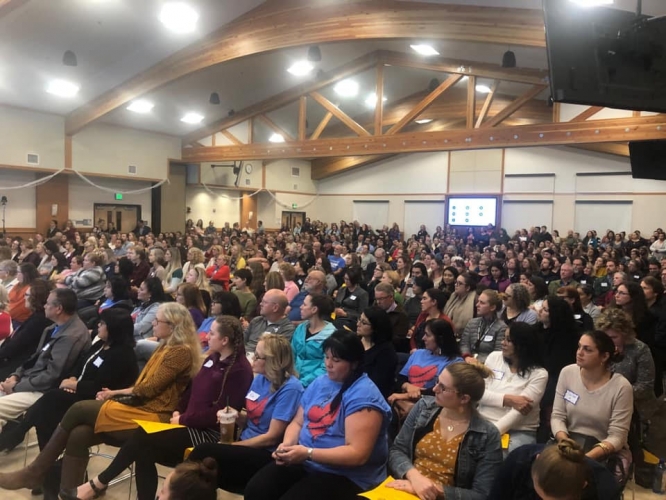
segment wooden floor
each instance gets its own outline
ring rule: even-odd
[[[8,454],[0,453],[0,472],[6,472],[14,470],[23,466],[24,456],[24,448],[21,446]],[[665,500],[664,496],[655,494],[632,483],[627,488],[625,492],[625,500]],[[129,481],[127,480],[110,488],[104,498],[108,500],[129,500]],[[8,491],[0,489],[0,500],[40,500],[42,496],[32,496],[29,490]],[[95,457],[90,460],[88,472],[93,476],[105,468],[110,462],[106,459]],[[218,490],[218,500],[242,500],[242,497]],[[102,446],[100,449],[102,453],[113,455],[117,452],[117,448]],[[159,475],[163,477],[170,472],[169,468],[158,466]],[[32,459],[37,453],[37,447],[31,447],[28,452],[28,460]],[[137,497],[132,483],[133,492],[132,499]],[[31,435],[31,441],[35,436]]]

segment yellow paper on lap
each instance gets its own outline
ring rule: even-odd
[[[409,493],[392,488],[387,487],[386,484],[396,480],[390,476],[387,479],[374,489],[370,491],[358,494],[370,500],[418,500],[418,497]]]
[[[156,433],[178,428],[183,428],[183,425],[166,423],[148,421],[135,419],[134,421],[148,434]]]
[[[509,447],[510,440],[510,436],[507,432],[507,434],[503,434],[501,437],[501,445],[502,449],[508,449]]]

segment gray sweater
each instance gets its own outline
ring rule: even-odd
[[[257,344],[263,334],[267,332],[283,336],[290,342],[295,330],[295,326],[286,316],[276,322],[270,324],[263,316],[259,316],[252,319],[247,328],[244,334],[245,340],[245,347],[247,352],[254,352]]]
[[[483,363],[489,354],[494,351],[500,351],[502,342],[504,338],[507,326],[502,320],[496,319],[491,323],[481,317],[477,317],[470,320],[464,328],[460,344],[460,348],[463,356],[476,355],[478,360]]]
[[[650,350],[646,344],[641,341],[636,339],[631,343],[625,345],[622,360],[611,365],[611,370],[615,373],[623,375],[629,382],[632,385],[634,397],[634,403],[642,419],[648,420],[657,409],[658,405],[654,391],[655,365]]]
[[[91,337],[87,328],[76,314],[61,326],[53,325],[45,329],[36,351],[13,375],[18,377],[19,381],[14,388],[14,392],[43,392],[57,387],[64,376],[72,370],[81,355],[91,347]],[[52,331],[57,328],[56,334],[51,339]]]
[[[65,277],[65,284],[71,288],[76,294],[78,299],[83,300],[96,300],[103,296],[106,282],[106,275],[101,267],[97,266],[89,269],[83,269],[79,272]]]

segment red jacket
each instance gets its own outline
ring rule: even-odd
[[[228,286],[230,279],[230,268],[226,265],[219,267],[215,265],[211,265],[206,270],[206,275],[212,282],[216,282],[222,284],[224,288],[224,290],[228,290]]]

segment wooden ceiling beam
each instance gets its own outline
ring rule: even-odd
[[[480,128],[487,115],[496,93],[498,89],[500,84],[500,80],[495,80],[492,86],[490,91],[487,95],[482,108],[474,128]]]
[[[476,76],[468,76],[467,97],[466,124],[467,128],[470,129],[474,128],[475,123],[474,122],[476,107]]]
[[[383,134],[384,89],[384,64],[378,64],[376,70],[376,89],[377,103],[375,108],[374,123],[374,135],[378,136]]]
[[[625,157],[629,157],[629,147],[628,143],[597,143],[595,144],[580,144],[573,146],[574,148],[609,154]]]
[[[326,158],[322,158],[316,159],[311,162],[311,178],[314,180],[319,180],[342,172],[347,171],[391,158],[397,155],[389,154],[391,155],[350,156],[352,157]]]
[[[399,122],[394,125],[387,131],[387,135],[395,135],[407,125],[414,120],[430,106],[432,105],[437,98],[454,85],[462,78],[462,74],[454,74],[449,77],[430,93],[405,115]]]
[[[482,125],[482,128],[486,127],[489,128],[494,127],[510,116],[528,102],[533,99],[547,87],[543,85],[535,85],[530,89],[528,90],[515,100],[509,105]]]
[[[231,142],[235,145],[240,145],[245,144],[237,138],[234,134],[227,130],[222,130],[220,133]],[[215,137],[215,135],[212,136]]]
[[[209,67],[246,56],[296,46],[353,40],[407,39],[450,40],[490,43],[515,46],[545,47],[543,16],[539,10],[478,7],[384,0],[347,0],[342,9],[340,2],[329,1],[285,0],[267,2],[189,46],[75,110],[66,117],[65,130],[67,135],[73,135],[87,125],[130,101],[178,79]],[[189,142],[202,138],[194,137]]]
[[[666,139],[666,117],[662,116],[639,117],[576,123],[562,123],[475,129],[471,130],[463,129],[407,133],[391,135],[354,137],[300,141],[282,144],[271,144],[198,148],[184,148],[182,152],[184,162],[215,162],[219,161],[284,158],[307,158],[393,154],[419,152],[535,146],[570,145],[593,143],[622,142],[638,140]]]
[[[306,138],[307,109],[307,96],[301,96],[299,100],[299,105],[298,128],[298,139],[303,142]]]
[[[318,139],[334,115],[331,112],[327,112],[318,125],[311,136],[309,140],[314,140]]]
[[[311,92],[309,95],[330,113],[337,118],[349,128],[360,136],[369,136],[370,134],[367,130],[323,96],[317,92]]]
[[[604,107],[598,106],[591,106],[570,120],[570,122],[580,122],[584,121],[598,113],[605,108]]]
[[[263,114],[261,114],[256,117],[261,121],[268,127],[276,133],[282,136],[285,141],[295,141],[294,137],[277,124],[267,116]]]

